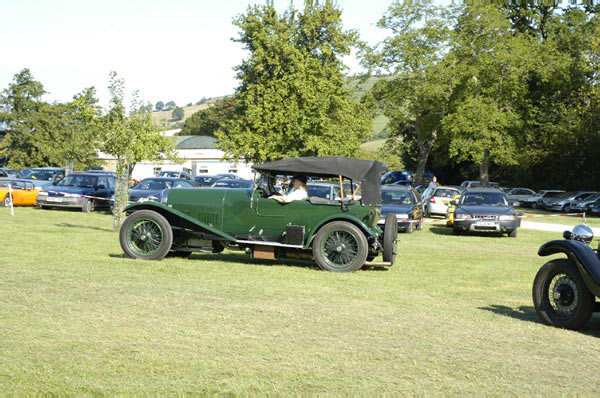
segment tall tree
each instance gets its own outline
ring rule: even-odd
[[[454,67],[445,59],[445,52],[449,45],[451,30],[456,9],[452,7],[439,7],[431,4],[418,2],[397,3],[391,5],[387,12],[378,23],[378,27],[391,31],[390,36],[377,46],[362,53],[363,63],[370,69],[386,73],[386,77],[381,79],[371,90],[371,94],[378,102],[389,121],[388,125],[389,137],[385,146],[400,148],[403,153],[410,153],[410,149],[413,145],[417,148],[416,158],[417,162],[415,181],[421,181],[432,149],[441,131],[441,121],[447,113],[452,96],[454,81]]]
[[[505,166],[517,164],[517,140],[514,133],[519,132],[521,120],[515,109],[528,92],[530,71],[540,65],[540,49],[535,40],[530,35],[512,31],[507,15],[495,5],[473,4],[465,7],[453,32],[452,48],[449,56],[455,64],[459,83],[456,88],[452,112],[443,118],[443,127],[449,134],[449,156],[459,161],[472,161],[479,165],[481,183],[485,186],[489,181],[489,167],[491,163]]]
[[[135,164],[143,160],[159,160],[163,158],[176,159],[175,148],[173,142],[162,134],[158,126],[152,122],[151,114],[140,112],[137,100],[137,93],[134,93],[134,102],[131,107],[132,111],[128,115],[124,102],[125,83],[114,71],[110,73],[109,91],[111,96],[110,108],[108,112],[100,121],[104,139],[103,150],[107,154],[115,156],[117,160],[117,185],[115,189],[115,204],[113,208],[114,219],[113,226],[117,230],[124,218],[123,210],[128,202],[128,181]]]
[[[237,77],[240,82],[237,92],[239,107],[232,120],[226,123],[223,129],[216,133],[220,148],[230,156],[259,162],[293,156],[350,155],[356,151],[361,143],[371,132],[371,121],[368,116],[365,107],[352,99],[344,82],[342,56],[348,55],[357,41],[357,33],[353,31],[343,31],[341,21],[341,11],[328,0],[321,4],[307,0],[303,11],[291,7],[282,15],[278,15],[272,4],[249,7],[247,14],[239,16],[233,23],[241,30],[239,38],[234,40],[243,44],[250,54],[237,69]]]

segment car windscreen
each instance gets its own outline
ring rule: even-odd
[[[222,181],[224,182],[218,182],[213,185],[214,188],[249,188],[251,187],[251,183],[233,182],[226,182]]]
[[[382,204],[411,205],[412,203],[412,199],[410,194],[408,191],[400,190],[382,190]]]
[[[51,181],[53,179],[54,173],[53,171],[41,170],[29,170],[21,177],[24,178],[39,180]]]
[[[70,174],[62,180],[56,185],[61,186],[81,187],[90,188],[95,186],[97,181],[97,177],[84,175]]]
[[[131,189],[148,190],[157,190],[155,191],[171,188],[173,182],[169,180],[162,180],[146,179],[136,185]]]
[[[179,172],[161,172],[160,171],[159,176],[164,177],[172,177],[177,178],[179,177],[181,173]]]
[[[196,176],[195,181],[204,186],[213,184],[217,179],[218,178],[212,177],[197,177]]]
[[[191,183],[184,180],[178,180],[173,183],[173,188],[186,188],[193,187],[195,186]]]
[[[561,192],[563,193],[558,193],[554,195],[546,195],[547,197],[549,196],[553,197],[557,199],[562,198],[568,198],[576,195],[576,193],[574,192]]]
[[[466,205],[489,205],[504,206],[509,205],[504,194],[497,192],[479,192],[475,193],[467,193],[462,196],[461,204]]]

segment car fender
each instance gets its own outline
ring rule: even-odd
[[[234,243],[237,239],[226,233],[196,219],[182,212],[157,202],[151,201],[132,203],[125,208],[125,212],[130,213],[140,210],[150,210],[158,212],[171,222],[171,219],[176,218],[182,219],[194,225],[200,229],[221,237]]]
[[[558,253],[564,253],[576,264],[587,287],[594,295],[600,297],[600,261],[596,253],[587,245],[581,242],[564,240],[553,240],[542,245],[538,251],[538,255],[542,256],[546,256]]]
[[[354,224],[360,228],[367,235],[377,239],[379,235],[376,228],[369,228],[363,221],[356,217],[351,215],[343,214],[334,214],[330,216],[325,218],[318,223],[312,230],[312,231],[307,238],[304,248],[306,249],[310,248],[312,241],[322,226],[330,222],[337,221],[346,221]]]

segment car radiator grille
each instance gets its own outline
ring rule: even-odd
[[[490,220],[497,220],[498,218],[498,216],[496,215],[475,215],[474,214],[473,219]]]

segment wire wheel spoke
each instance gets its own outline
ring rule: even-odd
[[[349,232],[337,230],[330,233],[324,240],[322,247],[325,257],[332,267],[338,268],[343,267],[353,262],[357,257],[359,250],[359,245],[355,236]]]
[[[144,256],[148,256],[153,254],[159,250],[163,241],[163,235],[159,225],[152,220],[142,219],[134,223],[133,223],[128,232],[128,239],[130,248],[139,255]]]

